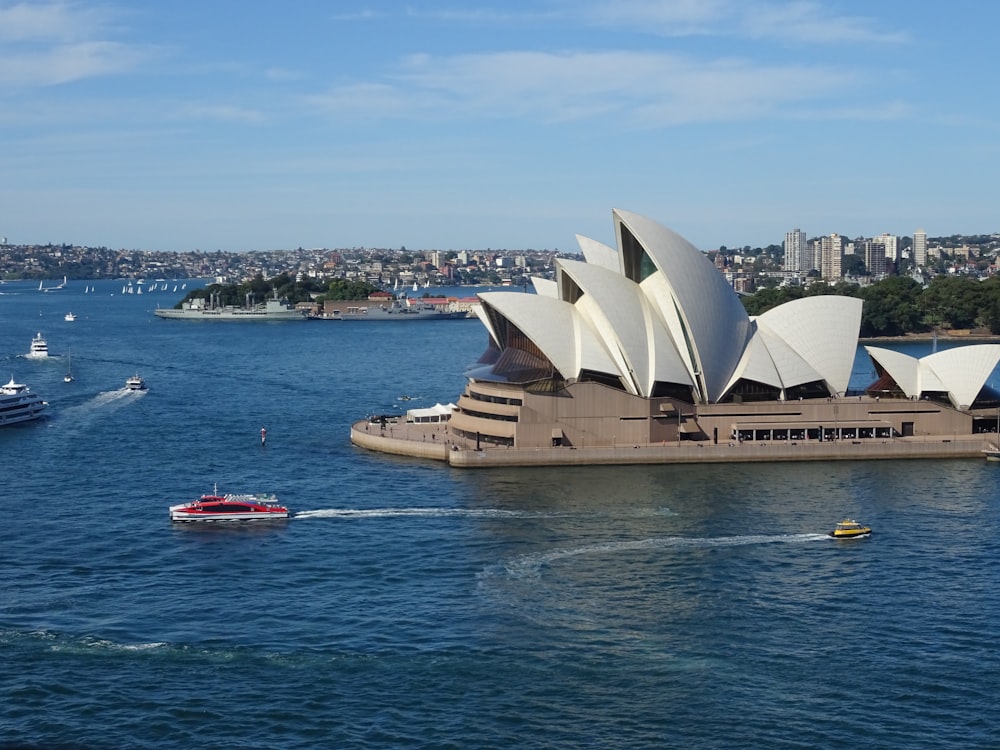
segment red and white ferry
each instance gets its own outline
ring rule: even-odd
[[[177,522],[220,521],[259,521],[289,519],[288,509],[279,503],[274,495],[229,494],[225,495],[212,494],[203,496],[197,500],[169,507],[171,521]]]

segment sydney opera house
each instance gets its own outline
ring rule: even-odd
[[[858,345],[862,300],[832,295],[807,297],[784,304],[756,317],[749,317],[735,292],[705,254],[666,227],[635,213],[612,211],[617,248],[578,236],[582,259],[559,259],[554,280],[535,279],[535,294],[483,293],[477,311],[490,343],[478,362],[468,370],[466,390],[443,418],[431,422],[364,420],[351,426],[355,444],[378,451],[440,459],[459,466],[815,460],[975,456],[995,444],[1000,423],[1000,396],[987,384],[1000,359],[1000,344],[960,346],[917,359],[886,348],[866,347],[878,378],[860,392],[847,392]]]

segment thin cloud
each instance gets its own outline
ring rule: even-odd
[[[266,70],[264,74],[267,80],[275,82],[286,82],[299,80],[304,76],[300,72],[286,68],[276,67],[271,67]]]
[[[579,13],[586,22],[592,25],[639,30],[654,34],[677,37],[698,35],[782,40],[787,43],[811,44],[856,43],[898,43],[908,40],[905,32],[880,30],[876,18],[842,15],[818,2],[807,0],[794,0],[790,2],[759,2],[752,0],[614,0],[581,6]]]
[[[7,3],[0,0],[0,41],[4,46],[0,55],[0,86],[11,87],[51,86],[93,77],[118,74],[132,70],[155,53],[152,48],[118,42],[111,39],[113,18],[108,9],[67,2]]]
[[[792,2],[777,4],[750,4],[740,7],[743,13],[739,19],[739,30],[753,38],[780,38],[797,41],[805,44],[820,43],[900,43],[908,41],[908,33],[901,31],[887,31],[878,29],[876,20],[868,17],[838,15],[826,11],[819,2]]]
[[[443,21],[473,23],[526,23],[556,21],[563,25],[572,24],[603,28],[636,31],[664,37],[687,37],[696,36],[760,39],[778,39],[791,44],[878,43],[901,43],[909,40],[905,31],[880,29],[876,18],[841,14],[823,3],[812,0],[769,1],[753,0],[597,0],[593,1],[553,0],[546,10],[521,11],[489,8],[420,10],[406,9],[406,16]]]
[[[349,22],[380,20],[388,17],[385,13],[365,8],[363,8],[353,12],[337,13],[330,16],[330,19],[335,22]]]
[[[41,3],[37,2],[5,3],[0,0],[0,42],[15,42],[56,40],[63,42],[90,38],[106,27],[111,19],[107,12],[100,8],[89,8],[66,2]]]
[[[493,54],[440,57],[417,55],[405,58],[392,78],[380,83],[362,82],[338,86],[308,101],[333,113],[341,112],[376,117],[531,119],[549,123],[613,117],[624,125],[643,127],[767,117],[844,95],[863,78],[848,69],[828,67],[760,65],[741,60],[720,60],[707,63],[665,53],[608,52],[604,53],[576,52],[559,54],[539,52],[510,52]]]
[[[265,114],[257,109],[232,105],[194,103],[183,106],[176,110],[175,119],[191,120],[195,119],[206,120],[215,120],[253,124],[265,122],[267,118]]]
[[[42,51],[17,54],[0,55],[0,85],[7,87],[28,87],[57,85],[97,76],[117,74],[130,71],[151,55],[150,51],[124,44],[96,41],[73,44],[61,44]]]

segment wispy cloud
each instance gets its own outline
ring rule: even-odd
[[[387,15],[386,13],[366,8],[362,8],[355,11],[343,12],[333,14],[329,17],[332,21],[339,22],[369,21],[384,19]]]
[[[709,36],[754,39],[779,39],[790,44],[821,44],[898,43],[908,40],[906,31],[882,29],[877,18],[842,14],[828,4],[817,0],[549,0],[547,4],[530,10],[486,7],[421,9],[408,8],[404,11],[407,17],[458,23],[497,23],[514,24],[556,22],[563,24],[635,31],[663,37]],[[338,15],[339,20],[369,19],[384,16],[368,11]]]
[[[512,52],[506,53],[441,57],[417,55],[406,58],[392,76],[378,83],[362,82],[338,86],[309,100],[333,113],[384,117],[447,118],[526,118],[544,122],[562,122],[611,116],[630,127],[654,127],[684,123],[721,121],[772,116],[842,95],[861,78],[848,69],[801,66],[766,66],[742,60],[699,61],[665,53],[608,52],[604,53],[574,52],[560,54],[540,52]]]
[[[0,42],[44,41],[48,40],[69,41],[90,38],[109,25],[111,18],[105,9],[98,7],[83,7],[76,3],[60,2],[29,2],[11,3],[0,1]]]
[[[15,54],[0,54],[0,85],[17,87],[46,86],[66,83],[96,76],[120,73],[133,69],[138,64],[149,57],[149,52],[133,46],[111,42],[94,41],[70,44],[60,44],[40,51]]]
[[[750,3],[738,6],[738,31],[752,38],[779,38],[804,44],[825,43],[900,43],[909,41],[909,34],[902,30],[889,30],[880,28],[878,22],[872,17],[842,15],[826,10],[822,4],[817,2],[789,2],[785,3]]]
[[[121,73],[132,69],[152,55],[152,48],[113,41],[113,17],[106,8],[66,2],[6,3],[0,0],[0,42],[4,45],[0,53],[0,86],[15,87],[48,86],[98,76]]]
[[[189,103],[176,109],[173,116],[177,119],[188,120],[213,120],[251,124],[264,123],[267,119],[265,113],[258,109],[243,106],[211,103]]]

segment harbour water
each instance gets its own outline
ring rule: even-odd
[[[0,374],[28,384],[51,403],[47,420],[0,431],[4,522],[0,527],[0,747],[59,748],[695,748],[774,747],[989,748],[1000,744],[1000,656],[995,643],[1000,611],[1000,465],[978,461],[938,461],[460,471],[434,463],[362,453],[347,440],[353,418],[454,400],[463,388],[462,371],[486,347],[486,334],[476,320],[426,325],[317,323],[211,324],[158,320],[151,310],[175,303],[181,294],[120,295],[120,282],[98,282],[94,294],[74,282],[51,294],[23,282],[0,285]],[[217,486],[221,492],[274,492],[295,514],[288,522],[254,527],[170,525],[166,508]],[[847,515],[875,528],[867,540],[833,541],[825,533]],[[40,330],[54,356],[39,362],[22,357]],[[145,393],[125,392],[124,380],[138,371],[149,387]],[[63,383],[70,352],[75,381]],[[860,357],[855,376],[870,375]]]

